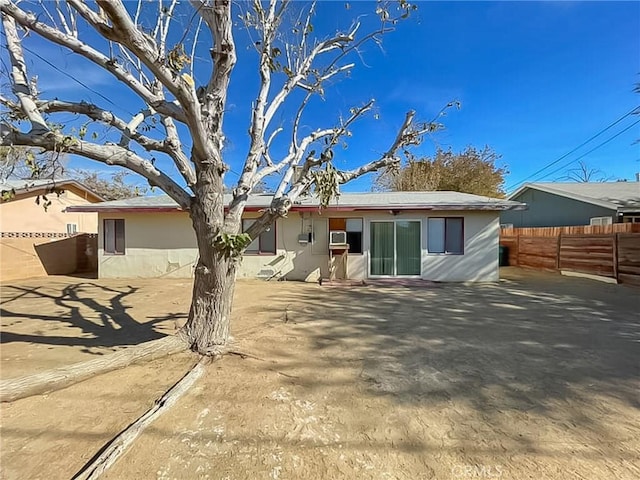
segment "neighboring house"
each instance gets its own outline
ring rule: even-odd
[[[592,225],[600,225],[614,223],[640,223],[640,182],[611,182],[579,183],[572,183],[527,183],[508,196],[508,200],[526,203],[529,208],[519,211],[506,211],[501,214],[501,225],[510,224],[516,227],[534,227]]]
[[[438,281],[498,281],[499,213],[504,210],[525,208],[521,203],[454,192],[396,192],[391,193],[344,193],[327,208],[321,210],[316,198],[305,198],[295,204],[286,218],[281,218],[248,247],[238,272],[238,277],[278,278],[313,281],[328,277],[357,279],[395,277],[421,278]],[[99,277],[192,277],[198,253],[189,215],[166,195],[108,202],[68,208],[74,212],[97,212],[99,217]],[[252,195],[248,202],[243,223],[245,228],[271,203],[271,195]]]
[[[93,212],[69,212],[65,210],[69,207],[79,206],[104,201],[101,197],[78,182],[70,179],[59,179],[54,182],[50,180],[11,180],[0,183],[0,189],[5,199],[0,204],[0,281],[4,282],[17,279],[55,274],[70,274],[79,271],[86,272],[97,269],[97,239],[98,223],[97,214]],[[92,235],[76,235],[83,233]]]
[[[77,181],[69,179],[61,179],[56,181],[48,180],[11,180],[0,182],[0,189],[4,192],[13,192],[13,198],[0,204],[0,231],[5,232],[16,232],[23,233],[28,232],[70,234],[77,233],[97,233],[97,217],[96,213],[72,212],[65,211],[68,207],[104,201],[102,198]],[[45,211],[43,194],[51,203]],[[39,203],[35,201],[40,197]]]

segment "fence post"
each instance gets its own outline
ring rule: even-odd
[[[556,263],[556,270],[560,270],[560,256],[562,241],[562,230],[559,231],[557,238],[557,242]]]
[[[616,282],[619,282],[618,277],[618,247],[619,233],[613,233],[613,268],[613,276],[616,280]]]

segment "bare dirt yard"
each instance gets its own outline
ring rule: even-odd
[[[238,284],[232,329],[237,348],[261,359],[228,356],[208,366],[206,374],[174,407],[152,424],[106,475],[107,479],[571,479],[639,479],[640,475],[640,293],[637,289],[550,274],[505,269],[499,284],[333,287],[287,282],[242,281]],[[1,372],[3,380],[81,361],[174,332],[187,313],[191,282],[184,280],[96,280],[54,276],[2,285]],[[5,479],[70,479],[103,445],[147,409],[197,361],[193,354],[183,353],[92,378],[63,390],[1,405],[1,476]]]

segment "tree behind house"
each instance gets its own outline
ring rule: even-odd
[[[481,150],[472,147],[468,147],[460,153],[456,153],[438,148],[433,158],[410,159],[398,172],[382,171],[376,179],[375,186],[379,190],[402,191],[454,191],[499,198],[504,196],[504,177],[508,172],[506,168],[495,165],[500,156],[487,146]]]
[[[129,184],[125,180],[129,174],[127,171],[121,170],[112,174],[107,178],[101,177],[99,172],[88,170],[77,170],[72,173],[72,176],[86,187],[101,197],[105,200],[117,200],[135,197],[143,195],[147,192],[147,188],[136,185]]]

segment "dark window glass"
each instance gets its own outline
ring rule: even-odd
[[[463,218],[446,218],[445,233],[445,245],[446,253],[459,254],[463,253],[464,238],[463,235]]]
[[[260,234],[258,238],[254,239],[250,245],[246,248],[245,253],[250,254],[276,254],[276,226],[274,222],[268,230]],[[245,219],[243,222],[243,231],[245,231],[253,224],[255,220],[249,219]]]
[[[104,252],[110,254],[125,254],[125,226],[124,219],[105,219],[103,224],[104,226]]]
[[[362,254],[362,231],[356,232],[351,232],[347,231],[347,243],[349,246],[349,253]]]

